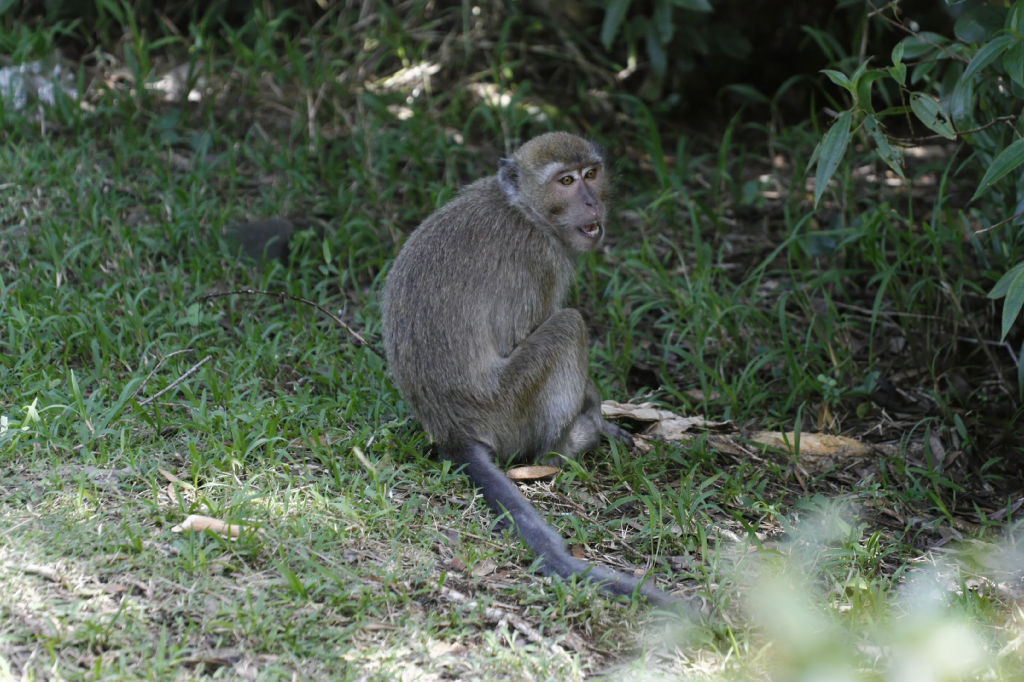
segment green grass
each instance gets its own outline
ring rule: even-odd
[[[0,111],[0,382],[0,675],[26,679],[252,678],[383,679],[423,676],[493,679],[905,679],[904,665],[924,670],[922,679],[1018,679],[1022,672],[1017,508],[1020,407],[1002,387],[1003,349],[981,343],[999,323],[983,285],[1020,252],[1011,238],[985,251],[961,239],[949,187],[928,200],[884,194],[849,171],[824,211],[812,214],[802,166],[816,140],[807,125],[772,133],[737,120],[716,134],[682,134],[632,98],[611,98],[594,134],[611,151],[619,177],[617,214],[605,254],[583,260],[575,299],[593,328],[593,368],[606,398],[656,401],[677,413],[731,421],[730,434],[698,433],[690,442],[659,443],[646,455],[606,446],[524,490],[569,539],[591,558],[652,570],[661,582],[705,605],[705,615],[691,624],[599,596],[592,587],[540,579],[516,537],[492,533],[490,513],[462,476],[431,457],[428,440],[398,397],[381,358],[309,305],[263,295],[206,296],[256,287],[317,301],[379,347],[379,294],[386,269],[408,231],[466,182],[490,172],[512,139],[589,119],[586,100],[561,110],[520,55],[516,35],[544,36],[544,22],[508,19],[509,62],[461,43],[439,81],[419,94],[373,87],[401,67],[432,60],[445,32],[494,29],[417,3],[409,16],[382,15],[355,37],[345,8],[312,30],[295,14],[282,25],[258,15],[232,29],[198,17],[179,37],[136,25],[113,53],[128,69],[124,80],[90,80],[86,110],[65,99],[43,113]],[[757,429],[818,431],[827,407],[835,429],[874,445],[870,458],[819,465],[745,441]],[[230,223],[272,216],[312,219],[317,228],[298,234],[289,264],[248,262],[219,234]],[[206,94],[198,104],[167,103],[137,84],[183,63]],[[60,33],[4,26],[3,43],[28,59],[46,54]],[[192,513],[245,525],[239,539],[171,530]],[[471,93],[479,81],[516,88],[511,106],[497,109]],[[882,379],[895,386],[905,411],[870,400]],[[775,171],[766,156],[769,146],[790,164]]]

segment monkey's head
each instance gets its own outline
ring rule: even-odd
[[[511,159],[501,159],[498,174],[499,183],[509,202],[540,227],[551,230],[569,249],[580,252],[595,250],[603,238],[606,213],[605,202],[608,187],[603,155],[596,145],[578,136],[563,132],[552,132],[533,138],[517,150]]]

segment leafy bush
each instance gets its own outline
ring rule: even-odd
[[[895,173],[905,180],[903,147],[934,139],[957,142],[956,155],[961,159],[952,174],[972,186],[974,194],[956,209],[954,222],[966,228],[968,238],[984,250],[994,272],[1007,271],[988,292],[991,298],[1005,298],[1000,335],[1005,341],[1024,304],[1024,263],[1014,263],[1020,260],[1024,221],[1024,175],[1018,171],[1024,163],[1024,141],[1018,128],[1024,88],[1024,2],[1018,1],[1007,7],[972,5],[957,18],[952,37],[922,31],[883,13],[878,17],[909,34],[892,47],[890,65],[874,67],[865,59],[849,74],[830,68],[822,72],[845,91],[848,102],[818,144],[813,159],[816,163],[814,201],[817,207],[854,139],[861,139]],[[912,137],[898,139],[891,130],[906,129]],[[920,125],[934,135],[921,137]],[[884,109],[875,107],[878,100],[885,102]]]

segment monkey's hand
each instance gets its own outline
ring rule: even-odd
[[[631,433],[615,424],[603,419],[601,421],[601,432],[610,440],[615,440],[632,451],[635,447],[634,439]]]

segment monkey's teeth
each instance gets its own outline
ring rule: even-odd
[[[595,222],[596,223],[587,224],[580,228],[583,233],[587,236],[592,237],[596,236],[600,231],[600,224]]]

